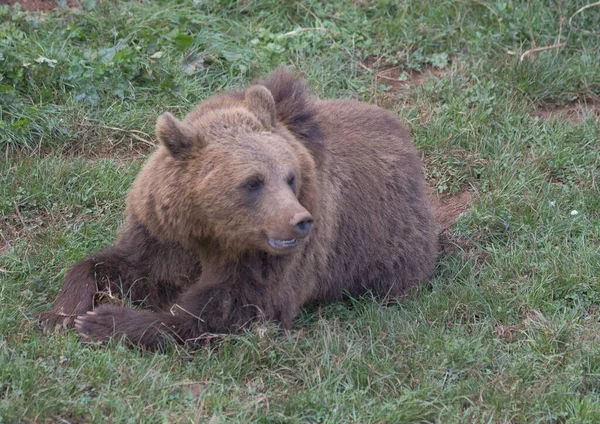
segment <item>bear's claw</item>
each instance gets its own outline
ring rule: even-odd
[[[79,315],[74,321],[74,327],[78,334],[88,341],[102,342],[106,342],[117,335],[119,326],[123,313],[124,308],[117,306],[112,306],[104,305],[92,311],[87,311],[85,315]]]
[[[44,334],[50,334],[57,333],[61,331],[67,330],[73,327],[76,315],[67,315],[63,313],[56,313],[52,311],[47,311],[49,312],[42,313],[38,315],[38,325],[42,330]]]

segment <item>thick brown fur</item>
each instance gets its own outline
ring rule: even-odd
[[[157,136],[163,145],[149,158],[131,188],[127,202],[127,221],[114,245],[71,267],[53,309],[41,316],[46,325],[74,326],[81,335],[92,340],[105,341],[112,337],[124,337],[130,342],[153,350],[168,338],[187,344],[203,338],[207,333],[237,332],[257,319],[273,321],[290,328],[299,309],[308,302],[329,302],[370,291],[381,297],[396,297],[430,277],[436,257],[437,237],[419,160],[408,134],[393,114],[376,107],[350,100],[318,100],[310,97],[306,85],[287,71],[277,70],[261,83],[242,90],[216,96],[200,104],[182,122],[166,113],[157,120]],[[106,290],[129,298],[144,309],[94,304],[95,293]]]

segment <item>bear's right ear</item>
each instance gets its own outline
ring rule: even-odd
[[[174,158],[180,160],[186,159],[188,154],[192,147],[193,141],[193,135],[191,130],[187,124],[178,120],[171,114],[167,112],[158,117],[156,125],[156,135],[158,139],[169,151]]]
[[[275,102],[271,93],[265,86],[259,85],[253,85],[246,90],[245,95],[245,101],[248,108],[259,120],[265,129],[269,130],[276,126],[276,107]]]

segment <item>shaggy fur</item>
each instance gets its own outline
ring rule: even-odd
[[[155,350],[166,338],[187,344],[201,339],[208,333],[236,332],[258,319],[277,322],[284,328],[290,327],[300,308],[310,302],[329,302],[370,291],[381,297],[398,296],[430,277],[436,257],[437,239],[419,159],[407,132],[390,112],[351,100],[317,100],[310,97],[305,84],[286,71],[277,70],[264,81],[243,91],[219,95],[202,103],[181,122],[167,112],[157,120],[157,136],[163,145],[150,157],[133,184],[127,199],[127,221],[114,245],[71,267],[53,309],[41,316],[46,325],[74,326],[82,336],[102,342],[112,337],[124,337],[133,344]],[[144,309],[95,304],[95,293],[109,290],[140,304]]]

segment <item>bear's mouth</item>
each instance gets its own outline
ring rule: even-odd
[[[268,242],[271,247],[277,249],[286,249],[296,247],[298,244],[298,239],[296,238],[284,240],[276,240],[269,237],[268,238]]]

